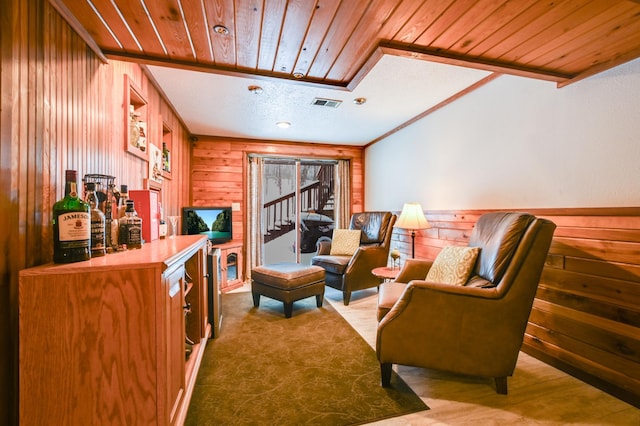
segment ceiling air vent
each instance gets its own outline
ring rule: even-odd
[[[339,100],[328,99],[322,98],[314,98],[313,102],[312,100],[312,105],[327,107],[336,108],[343,102]]]

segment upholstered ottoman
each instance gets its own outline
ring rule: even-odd
[[[316,296],[316,304],[318,308],[322,306],[325,288],[325,270],[318,266],[311,266],[285,262],[259,266],[252,269],[252,280],[251,285],[254,307],[258,307],[261,295],[283,302],[285,317],[289,319],[292,315],[293,302],[312,296]]]

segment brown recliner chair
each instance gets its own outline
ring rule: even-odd
[[[380,279],[372,275],[373,268],[387,265],[391,236],[397,216],[389,212],[363,212],[352,215],[349,228],[361,230],[360,246],[352,256],[330,255],[331,249],[331,240],[322,238],[318,242],[317,254],[311,259],[311,264],[323,267],[325,271],[325,284],[342,291],[344,305],[348,305],[353,291],[380,286]]]
[[[376,350],[381,369],[382,386],[390,386],[392,364],[397,364],[434,369],[468,375],[494,378],[497,393],[507,394],[507,377],[513,374],[542,270],[548,253],[555,227],[555,223],[524,213],[486,213],[480,217],[467,245],[480,248],[474,271],[465,285],[460,286],[424,281],[432,261],[407,260],[395,282],[380,285]]]

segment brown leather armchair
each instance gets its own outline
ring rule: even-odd
[[[327,238],[319,239],[317,254],[311,259],[311,264],[323,267],[325,271],[325,284],[342,291],[344,305],[348,305],[353,291],[380,286],[380,279],[372,275],[373,268],[387,265],[391,236],[397,216],[389,212],[364,212],[352,215],[349,228],[361,230],[360,246],[353,256],[346,256],[330,255],[331,247],[331,240]]]
[[[471,277],[465,285],[459,286],[424,281],[432,261],[407,260],[395,282],[380,285],[376,350],[381,369],[382,386],[390,386],[392,363],[434,369],[468,375],[494,378],[497,394],[507,394],[507,377],[513,374],[538,284],[551,242],[555,227],[554,223],[525,213],[511,212],[486,213],[480,217],[467,245],[481,248]]]

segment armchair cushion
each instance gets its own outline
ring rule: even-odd
[[[379,323],[400,298],[407,287],[407,284],[399,282],[388,282],[379,287],[377,313],[377,319]]]
[[[426,277],[427,281],[456,285],[465,285],[467,282],[474,268],[480,249],[479,247],[444,246],[434,261]]]
[[[333,229],[333,235],[331,244],[330,255],[335,256],[352,256],[360,246],[361,230],[341,229]]]
[[[469,247],[482,247],[474,272],[481,277],[495,284],[501,280],[508,266],[524,232],[536,217],[524,213],[504,212],[495,213],[482,215],[477,222],[469,240]]]
[[[316,256],[313,258],[312,265],[319,266],[325,269],[327,273],[339,275],[343,275],[346,271],[348,265],[351,260],[352,256],[341,256],[324,255],[320,256]]]
[[[349,229],[362,230],[361,243],[365,245],[376,244],[382,244],[391,232],[389,225],[392,219],[391,213],[387,212],[363,212],[352,215]]]

